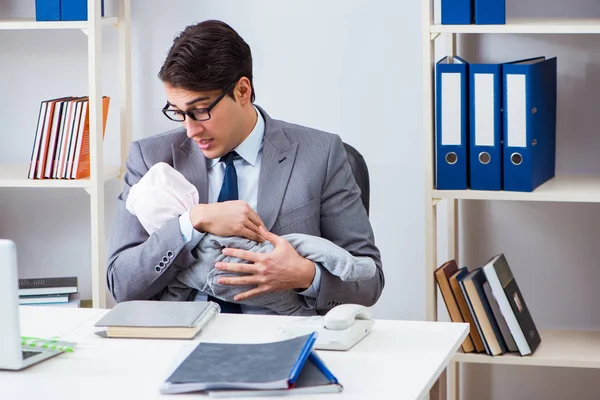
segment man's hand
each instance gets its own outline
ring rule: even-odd
[[[201,232],[205,232],[223,236],[241,236],[261,243],[265,240],[259,233],[259,227],[264,227],[264,224],[258,215],[247,202],[240,200],[230,201],[196,205],[190,212],[190,220],[195,229]]]
[[[307,289],[311,285],[315,275],[315,266],[313,262],[300,256],[292,246],[285,239],[267,231],[262,225],[259,230],[259,234],[274,245],[275,249],[270,253],[257,253],[239,249],[229,248],[223,249],[223,254],[251,262],[251,264],[239,263],[228,263],[220,262],[215,265],[217,270],[251,274],[246,276],[234,277],[220,277],[217,283],[225,285],[256,285],[256,287],[234,297],[234,301],[242,301],[263,293],[281,291],[292,289]]]

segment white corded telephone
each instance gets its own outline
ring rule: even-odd
[[[343,304],[332,308],[325,316],[301,317],[280,327],[280,333],[285,339],[307,334],[313,332],[317,332],[317,338],[314,348],[328,350],[348,350],[370,333],[374,322],[371,318],[371,310],[367,307],[355,304]]]

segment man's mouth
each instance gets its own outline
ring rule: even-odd
[[[198,145],[201,150],[205,150],[209,149],[213,140],[212,138],[208,139],[204,139],[197,141]]]

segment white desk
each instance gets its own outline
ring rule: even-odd
[[[79,400],[162,399],[209,398],[198,394],[161,395],[158,388],[180,360],[191,351],[198,341],[259,342],[278,340],[278,327],[289,317],[221,314],[194,340],[149,340],[100,338],[93,333],[100,329],[92,326],[106,311],[100,310],[21,306],[22,335],[38,336],[53,335],[78,343],[74,353],[66,353],[18,372],[0,371],[0,399],[38,400]],[[344,399],[417,399],[426,398],[430,389],[447,365],[467,334],[469,325],[437,322],[417,322],[377,320],[370,335],[347,352],[317,351],[345,388],[343,393],[290,397],[299,400],[319,398]]]

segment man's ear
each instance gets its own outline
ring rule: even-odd
[[[244,105],[250,102],[252,92],[252,88],[249,79],[245,77],[241,77],[236,87],[234,94],[237,102],[238,101],[243,105]]]

